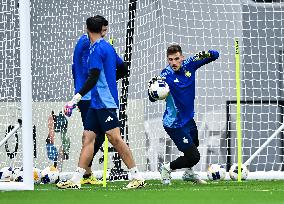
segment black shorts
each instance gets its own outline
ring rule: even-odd
[[[95,132],[97,134],[103,134],[107,131],[113,129],[117,127],[120,127],[116,111],[118,109],[97,109],[89,108],[86,119],[85,124],[84,130],[87,130]]]
[[[80,111],[82,120],[83,126],[85,126],[87,114],[88,110],[90,106],[91,100],[81,100],[77,105]]]

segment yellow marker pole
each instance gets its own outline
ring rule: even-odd
[[[110,44],[113,45],[113,40],[114,42],[113,38],[110,38],[109,41]]]
[[[242,138],[241,119],[241,105],[240,101],[241,97],[241,90],[240,67],[240,60],[239,47],[239,43],[238,39],[235,39],[235,51],[236,69],[236,88],[237,106],[237,134],[238,160],[238,182],[241,182],[241,174],[242,156]]]
[[[107,182],[106,181],[107,174],[108,160],[108,139],[106,135],[105,134],[104,149],[104,163],[103,178],[103,187],[106,187]]]

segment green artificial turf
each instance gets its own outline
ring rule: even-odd
[[[57,204],[88,203],[97,204],[113,203],[111,204],[123,203],[127,204],[154,203],[169,204],[186,203],[203,204],[201,203],[212,204],[277,204],[284,204],[284,181],[244,181],[240,183],[232,181],[211,182],[206,185],[196,185],[179,180],[173,180],[170,186],[161,185],[159,181],[150,180],[152,181],[147,181],[146,187],[142,189],[130,190],[126,190],[120,189],[128,182],[109,182],[106,188],[96,185],[82,185],[82,189],[78,190],[58,190],[55,185],[35,185],[35,191],[18,191],[0,192],[0,204],[12,204],[16,203],[23,204],[33,204],[31,203],[41,204],[50,203]]]

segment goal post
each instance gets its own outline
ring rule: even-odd
[[[33,146],[32,133],[33,135],[32,126],[32,84],[31,61],[31,43],[30,20],[30,0],[19,0],[19,17],[20,39],[20,57],[21,79],[21,99],[22,123],[22,136],[23,158],[23,185],[25,186],[25,190],[34,190],[33,164]]]
[[[20,46],[20,60],[21,92],[21,102],[22,124],[16,124],[14,132],[12,129],[11,134],[16,132],[21,125],[22,137],[22,156],[23,178],[23,182],[0,182],[0,190],[34,190],[33,165],[33,154],[32,150],[33,145],[32,134],[32,86],[31,63],[31,44],[30,21],[30,0],[19,0],[19,12]]]

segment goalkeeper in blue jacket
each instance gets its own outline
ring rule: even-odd
[[[202,180],[191,168],[198,163],[200,159],[200,154],[197,148],[199,144],[197,127],[194,118],[195,81],[195,75],[198,68],[215,60],[219,57],[219,53],[215,50],[203,51],[185,60],[182,54],[182,48],[178,45],[172,45],[167,48],[167,56],[168,66],[163,69],[159,77],[152,78],[149,83],[149,87],[159,78],[164,80],[169,85],[170,93],[166,99],[166,109],[163,118],[163,125],[165,130],[180,151],[184,153],[184,155],[169,163],[163,165],[160,170],[161,176],[161,180],[163,184],[170,184],[171,177],[170,173],[174,170],[185,168],[185,171],[182,178],[186,181],[191,181],[195,183],[206,184],[206,181]],[[150,101],[153,102],[157,100],[151,92],[148,92]]]

